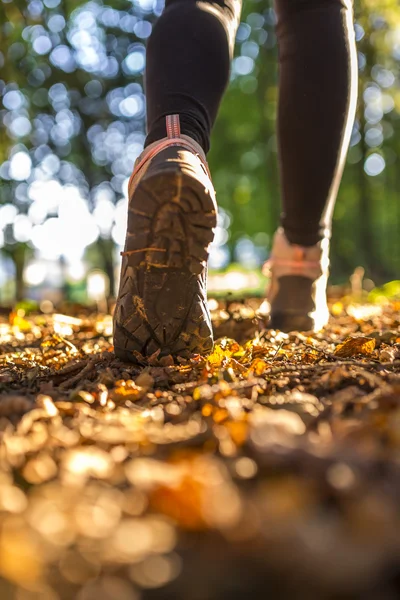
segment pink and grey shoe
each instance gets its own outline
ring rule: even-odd
[[[148,146],[137,160],[128,188],[129,200],[127,235],[122,260],[119,294],[114,315],[114,353],[123,360],[136,362],[139,356],[149,356],[159,351],[158,356],[187,357],[195,353],[205,353],[211,350],[213,345],[212,327],[207,302],[206,287],[208,248],[214,237],[217,215],[215,195],[205,155],[201,147],[191,138],[180,133],[179,115],[167,116],[167,137]]]
[[[267,304],[269,304],[270,320],[269,327],[286,332],[295,331],[317,331],[321,329],[327,324],[329,317],[326,294],[326,290],[329,271],[329,239],[325,238],[314,246],[306,247],[290,244],[285,235],[283,229],[279,227],[274,237],[271,257],[266,266],[266,270],[271,278],[267,294]]]

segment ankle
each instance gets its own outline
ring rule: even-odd
[[[283,225],[283,226],[279,228],[283,231],[285,236],[287,240],[291,245],[300,246],[306,248],[317,246],[320,242],[326,238],[330,238],[330,230],[326,229],[324,230],[320,228],[316,229],[310,233],[309,231],[305,232],[300,231],[291,229]]]
[[[210,148],[209,132],[205,130],[204,126],[190,115],[179,113],[179,122],[181,135],[189,138],[201,147],[203,153],[206,155]],[[145,148],[154,143],[163,139],[168,136],[166,121],[166,117],[162,117],[150,126],[145,142],[144,147]]]
[[[316,279],[322,275],[327,275],[329,270],[329,238],[324,238],[312,246],[305,246],[297,244],[292,244],[288,239],[282,227],[276,231],[274,236],[270,259],[267,264],[267,268],[277,277],[289,275],[301,275],[312,279]]]

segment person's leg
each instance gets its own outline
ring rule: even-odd
[[[311,246],[330,234],[332,213],[341,178],[354,118],[357,88],[357,72],[351,0],[276,0],[280,74],[279,79],[279,96],[278,129],[283,208],[281,223],[288,239],[293,244]]]
[[[357,68],[351,0],[276,0],[280,74],[279,95],[278,130],[283,212],[281,218],[281,227],[275,236],[270,260],[272,277],[268,297],[271,307],[271,326],[289,331],[296,329],[318,329],[326,323],[329,315],[326,302],[326,287],[329,264],[329,243],[332,214],[343,170],[355,111],[357,88]]]
[[[129,201],[127,234],[122,263],[120,289],[114,316],[114,346],[116,355],[124,360],[142,361],[145,356],[162,358],[162,364],[170,364],[172,359],[210,351],[213,343],[211,322],[206,299],[206,271],[209,245],[214,236],[217,208],[205,154],[208,150],[211,128],[229,78],[230,59],[240,12],[240,0],[199,1],[195,0],[167,0],[165,10],[155,26],[148,45],[146,76],[148,131],[144,152],[139,158],[128,186]]]
[[[179,113],[182,133],[188,135],[200,144],[206,153],[209,149],[211,129],[216,117],[220,103],[229,80],[230,61],[232,56],[235,36],[240,17],[241,0],[222,0],[208,1],[186,0],[166,0],[165,9],[155,26],[148,43],[147,53],[145,86],[146,92],[148,133],[145,146],[166,136],[165,116]]]

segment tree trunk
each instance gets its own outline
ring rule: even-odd
[[[109,295],[111,298],[115,297],[115,284],[114,261],[113,257],[114,245],[112,239],[106,239],[99,237],[97,241],[99,252],[101,256],[103,268],[109,280]]]
[[[11,254],[14,263],[15,269],[15,298],[16,302],[22,301],[25,297],[25,292],[24,271],[26,255],[26,249],[24,245],[18,244],[14,251]]]

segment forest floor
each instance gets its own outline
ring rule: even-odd
[[[7,600],[233,600],[266,598],[391,600],[400,597],[400,304],[364,305],[335,301],[330,325],[320,334],[287,334],[263,329],[263,320],[256,317],[257,300],[240,303],[213,303],[213,318],[217,341],[213,354],[174,365],[172,359],[153,356],[146,365],[120,363],[112,353],[110,316],[69,316],[58,314],[26,317],[19,312],[0,324],[0,599]]]

